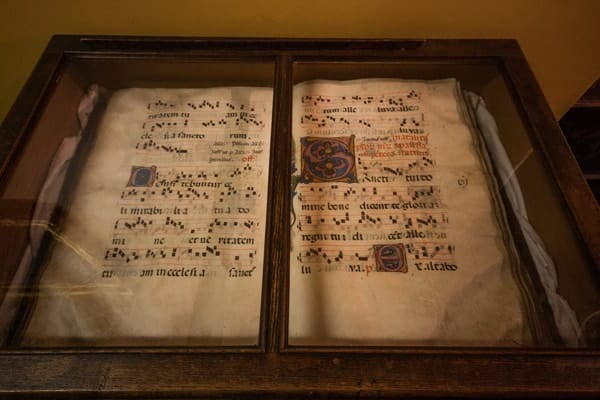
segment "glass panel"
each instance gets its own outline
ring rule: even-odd
[[[433,63],[335,62],[299,62],[294,65],[292,211],[288,337],[289,345],[373,345],[518,346],[591,345],[581,338],[591,336],[583,331],[586,318],[600,308],[600,297],[593,269],[559,193],[533,144],[503,75],[494,63],[463,63],[459,60]]]
[[[180,62],[161,60],[72,60],[64,68],[58,83],[11,171],[5,174],[0,196],[3,222],[1,246],[5,259],[1,328],[4,344],[27,346],[255,345],[259,342],[271,131],[274,64],[267,62]]]

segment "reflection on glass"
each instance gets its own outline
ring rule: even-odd
[[[402,345],[521,346],[541,341],[535,307],[530,303],[531,289],[523,278],[524,265],[517,253],[484,143],[458,83],[451,79],[439,81],[407,81],[384,79],[364,79],[352,81],[317,81],[299,83],[294,90],[293,123],[294,159],[290,296],[289,344],[294,345]]]
[[[36,296],[23,296],[18,286],[8,297],[23,299],[19,309],[14,301],[13,312],[19,313],[13,341],[25,346],[196,344],[207,345],[254,345],[258,343],[264,246],[272,99],[272,89],[253,87],[220,87],[205,89],[123,89],[112,94],[95,132],[65,138],[56,153],[40,195],[31,230],[31,241],[20,267],[38,270],[39,277],[34,284]],[[81,123],[86,125],[88,114],[102,93],[95,85],[82,102]],[[67,199],[67,205],[59,221],[52,217],[55,203]]]

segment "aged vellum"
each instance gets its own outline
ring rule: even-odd
[[[272,100],[272,88],[229,88],[204,89],[125,89],[112,95],[99,127],[94,145],[79,176],[70,207],[39,284],[39,296],[23,341],[27,345],[69,345],[83,343],[106,345],[175,344],[256,344],[258,339],[262,283]]]
[[[296,345],[454,345],[515,346],[532,341],[519,275],[519,264],[482,143],[467,110],[456,80],[426,81],[367,79],[346,82],[314,81],[296,84],[293,102],[293,143],[292,212],[289,295],[289,344]],[[272,88],[217,88],[209,89],[125,89],[112,95],[72,194],[72,200],[39,282],[39,294],[23,340],[24,345],[78,345],[213,344],[252,345],[258,342],[264,258],[272,97]]]
[[[531,340],[526,321],[520,285],[516,276],[517,260],[480,140],[469,118],[458,83],[454,80],[432,81],[371,80],[303,82],[295,87],[293,113],[294,175],[290,267],[290,294],[289,343],[299,345],[404,345],[519,345]]]

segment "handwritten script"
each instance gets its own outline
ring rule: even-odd
[[[293,116],[294,168],[290,294],[290,344],[427,344],[482,345],[522,342],[522,313],[518,285],[511,272],[514,267],[504,219],[476,131],[466,110],[458,84],[453,80],[429,82],[372,79],[341,82],[325,81],[305,82],[295,86]]]
[[[254,344],[258,339],[267,196],[268,169],[272,100],[272,90],[264,88],[215,88],[211,89],[126,89],[113,95],[100,125],[92,152],[80,177],[66,221],[40,285],[45,301],[38,303],[25,340],[33,344],[86,339],[93,343],[120,344],[154,343]]]

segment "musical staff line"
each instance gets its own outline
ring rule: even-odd
[[[132,217],[130,218],[120,218],[115,221],[113,229],[115,234],[120,234],[131,231],[143,231],[143,233],[163,232],[170,231],[193,234],[205,234],[234,231],[241,235],[245,235],[246,232],[255,233],[260,225],[259,221],[242,217],[231,217],[213,218],[209,217],[199,218],[195,216],[188,218],[179,218],[169,215],[165,217],[155,218]]]
[[[327,106],[350,104],[357,104],[355,103],[366,105],[373,104],[404,105],[405,102],[410,103],[418,103],[420,96],[415,90],[411,90],[404,94],[388,93],[390,94],[383,93],[379,95],[375,96],[349,95],[331,96],[333,95],[305,95],[300,98],[301,103],[312,103],[313,106],[322,105],[329,105]]]
[[[223,264],[228,264],[234,262],[252,262],[257,254],[256,248],[251,246],[239,246],[222,248],[216,245],[211,246],[197,247],[165,247],[131,248],[115,247],[106,249],[104,257],[104,261],[108,265],[125,263],[127,265],[145,264],[149,260],[156,262],[155,260],[164,261],[165,264],[171,264],[175,262],[210,260],[220,259]]]
[[[370,248],[366,248],[364,244],[360,245],[355,245],[349,244],[344,248],[353,248],[351,252],[340,250],[339,246],[329,245],[320,245],[319,247],[309,246],[303,247],[300,251],[296,253],[296,260],[303,263],[307,263],[318,264],[322,263],[331,264],[334,262],[341,262],[374,261],[374,256]],[[438,260],[443,261],[452,259],[455,252],[455,247],[452,243],[444,242],[413,242],[405,246],[408,257],[415,260]]]
[[[346,126],[358,125],[370,128],[378,127],[383,128],[391,127],[398,128],[406,127],[419,128],[423,128],[425,125],[425,119],[423,114],[416,117],[381,117],[377,118],[359,117],[347,116],[349,117],[336,117],[331,115],[323,116],[312,114],[305,114],[300,117],[300,124],[309,127],[326,127],[339,125]]]

